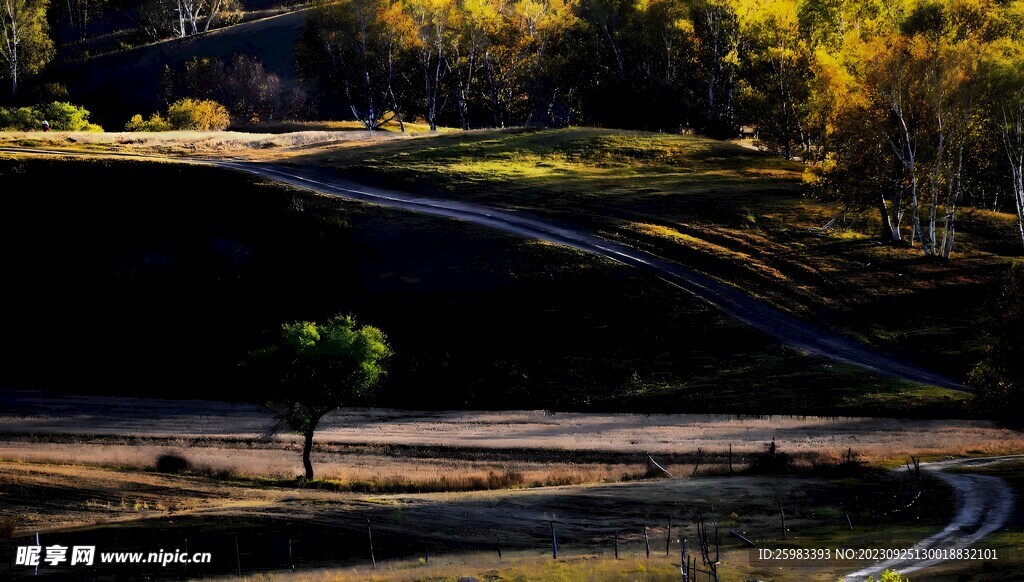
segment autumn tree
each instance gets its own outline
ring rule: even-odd
[[[800,35],[796,0],[739,0],[734,3],[741,35],[747,44],[742,62],[744,69],[745,103],[748,108],[747,118],[758,119],[758,141],[789,159],[805,155],[810,146],[804,124],[809,58],[807,44]]]
[[[208,57],[196,57],[186,62],[179,68],[167,68],[163,81],[167,101],[172,102],[181,98],[209,99],[224,104],[234,119],[245,122],[256,122],[277,118],[285,114],[294,104],[277,74],[270,72],[258,59],[242,54],[236,54],[226,61],[221,59]]]
[[[456,5],[450,0],[406,0],[404,5],[408,22],[393,23],[392,26],[404,28],[414,25],[416,32],[413,43],[418,54],[424,89],[426,119],[431,131],[437,131],[438,116],[446,103],[444,84],[452,68],[450,61],[456,53],[454,47],[458,26]]]
[[[697,53],[700,66],[697,76],[705,90],[703,102],[704,114],[701,129],[712,135],[732,135],[735,124],[734,109],[735,88],[739,55],[739,28],[734,10],[725,0],[697,0],[693,12],[694,33],[697,39]]]
[[[368,130],[374,130],[393,120],[401,120],[400,115],[404,92],[404,78],[401,72],[411,53],[406,30],[393,24],[409,22],[401,17],[401,8],[388,0],[347,0],[340,3],[326,4],[318,7],[302,30],[297,50],[297,58],[300,71],[306,78],[319,80],[323,85],[339,92],[354,117]]]
[[[0,0],[0,58],[4,65],[3,72],[10,84],[12,96],[17,94],[20,80],[39,71],[53,56],[53,44],[48,34],[49,30],[46,18],[48,0]]]
[[[991,48],[984,62],[986,81],[986,106],[991,124],[999,140],[1006,163],[1010,191],[1018,217],[1017,223],[1019,235],[1024,243],[1024,48],[1018,43],[1004,41]]]

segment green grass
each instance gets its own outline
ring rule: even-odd
[[[11,279],[25,281],[7,313],[10,328],[8,381],[23,385],[226,399],[259,397],[236,392],[236,363],[281,322],[347,311],[386,330],[397,353],[377,404],[404,408],[540,408],[613,411],[911,415],[952,417],[969,415],[963,394],[894,383],[858,369],[833,364],[783,347],[642,272],[549,244],[531,242],[457,222],[321,197],[211,168],[122,160],[25,160],[0,161],[0,179],[11,186],[2,199],[4,247]],[[48,366],[47,331],[55,326],[86,330],[93,339],[69,354],[61,367]],[[79,184],[116,184],[101,195],[83,196]],[[45,290],[75,288],[55,305]],[[155,256],[167,263],[139,264]]]
[[[667,257],[745,289],[778,307],[961,379],[981,357],[979,326],[984,327],[986,302],[999,275],[1022,252],[1012,216],[971,208],[962,211],[953,261],[926,261],[917,248],[880,246],[873,240],[878,226],[874,210],[844,212],[839,203],[823,202],[804,195],[801,165],[732,144],[694,136],[586,128],[556,130],[478,131],[336,149],[292,159],[290,163],[328,165],[355,179],[404,190],[519,210],[578,225]],[[837,227],[823,233],[815,229],[838,215]]]

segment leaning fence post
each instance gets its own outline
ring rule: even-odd
[[[650,545],[648,531],[648,526],[644,525],[644,535],[645,543],[646,557],[649,558],[650,556]]]
[[[787,531],[784,510],[781,501],[781,497],[777,497],[778,506],[779,508],[782,528],[783,538],[784,540],[787,539]]]
[[[500,561],[502,558],[502,550],[500,540],[500,535],[496,534],[496,543],[497,553]]]
[[[236,552],[236,557],[237,573],[239,577],[241,576],[240,553],[239,549],[239,545],[237,535],[234,539]]]
[[[670,549],[672,530],[672,519],[670,515],[668,518],[668,523],[666,539],[666,546],[665,553],[666,557],[670,555]]]
[[[557,551],[557,541],[555,529],[554,522],[553,520],[549,520],[549,522],[551,533],[552,553],[553,559],[557,559],[558,556]]]
[[[367,518],[367,527],[369,546],[370,553],[372,564],[373,569],[376,569],[376,563],[373,543],[372,532],[372,527],[369,518]]]
[[[686,554],[686,545],[685,538],[681,538],[680,557],[680,566],[683,579],[684,582],[687,582],[688,578],[689,578],[688,565]]]

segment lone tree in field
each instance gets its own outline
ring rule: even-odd
[[[376,327],[358,324],[352,316],[335,316],[322,323],[302,321],[282,324],[280,341],[251,354],[251,362],[266,381],[273,383],[272,394],[266,404],[279,419],[278,428],[285,426],[304,436],[303,459],[306,479],[313,479],[313,469],[310,457],[315,429],[324,415],[341,407],[366,401],[385,373],[385,362],[392,352],[383,333]]]

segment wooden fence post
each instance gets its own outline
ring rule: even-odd
[[[618,530],[616,530],[613,535],[615,560],[619,560],[619,551],[618,534]]]
[[[685,538],[681,538],[680,558],[681,564],[681,570],[683,577],[683,581],[687,582],[689,577],[688,564],[688,559],[686,555],[686,543]]]
[[[555,527],[553,520],[549,521],[551,533],[552,553],[553,559],[557,559],[558,555],[557,545],[557,541]]]
[[[377,568],[373,543],[372,530],[372,526],[368,517],[367,519],[367,528],[369,547],[372,565],[374,570]]]
[[[777,497],[777,500],[780,513],[782,529],[783,537],[784,540],[787,539],[787,531],[784,510],[781,501],[781,497]]]
[[[239,549],[239,545],[237,536],[236,535],[234,540],[235,544],[236,554],[237,576],[241,577],[240,552]]]
[[[670,515],[668,518],[668,522],[666,540],[666,545],[665,554],[667,558],[670,554],[670,549],[672,530],[672,519]]]
[[[650,556],[650,545],[648,531],[648,526],[644,525],[644,535],[645,543],[646,557],[649,558]]]
[[[500,540],[500,535],[496,533],[496,543],[497,553],[500,561],[502,558],[502,552]]]

